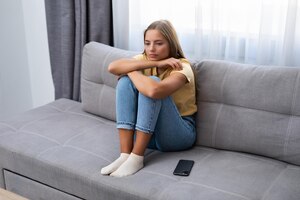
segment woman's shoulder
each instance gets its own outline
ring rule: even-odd
[[[137,54],[139,55],[135,55],[133,58],[137,60],[146,60],[147,59],[145,54]]]
[[[191,64],[188,59],[184,58],[181,58],[180,60],[182,64],[183,68],[185,68],[192,69]]]
[[[180,58],[180,61],[183,65],[191,67],[190,61],[188,59],[184,58]]]

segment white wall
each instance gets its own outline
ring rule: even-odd
[[[50,67],[45,15],[44,0],[1,0],[0,3],[0,119],[4,119],[19,113],[45,104],[54,100],[54,91],[51,74]]]

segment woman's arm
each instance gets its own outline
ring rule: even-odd
[[[149,68],[155,67],[162,68],[171,67],[176,70],[180,70],[182,69],[182,65],[179,59],[171,58],[166,59],[157,61],[146,60],[126,59],[120,59],[112,62],[108,67],[108,71],[113,74],[118,76],[126,74],[133,71],[138,71]]]
[[[140,92],[146,96],[151,97],[149,98],[161,99],[171,95],[173,93],[181,87],[187,82],[187,78],[183,74],[179,73],[174,73],[172,74],[168,77],[158,82],[144,75],[137,71],[133,71],[133,72],[128,73],[129,78],[130,78],[136,87],[139,91]]]
[[[147,69],[147,68],[156,67],[157,65],[157,61],[140,60],[132,59],[118,59],[120,60],[113,61],[108,67],[108,71],[113,74],[119,76],[119,75],[123,75],[133,71]]]

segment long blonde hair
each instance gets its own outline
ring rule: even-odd
[[[159,21],[154,21],[154,22],[150,24],[144,32],[144,39],[145,41],[145,37],[148,30],[158,30],[165,38],[169,44],[170,50],[170,55],[168,56],[173,57],[178,59],[182,58],[186,58],[185,57],[180,44],[178,38],[177,34],[172,24],[167,20],[157,20]]]

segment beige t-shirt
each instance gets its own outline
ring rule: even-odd
[[[169,76],[173,73],[181,73],[186,76],[186,77],[188,81],[184,86],[180,88],[171,95],[182,117],[183,116],[188,116],[193,114],[197,111],[195,89],[195,83],[194,74],[192,69],[189,63],[186,59],[179,59],[181,60],[183,69],[179,71],[169,68],[163,73],[159,75],[158,75],[156,67],[146,69],[142,70],[142,73],[147,76],[157,76],[162,80]],[[134,56],[134,59],[141,60],[147,60],[147,58],[145,54],[140,54],[136,56]]]

